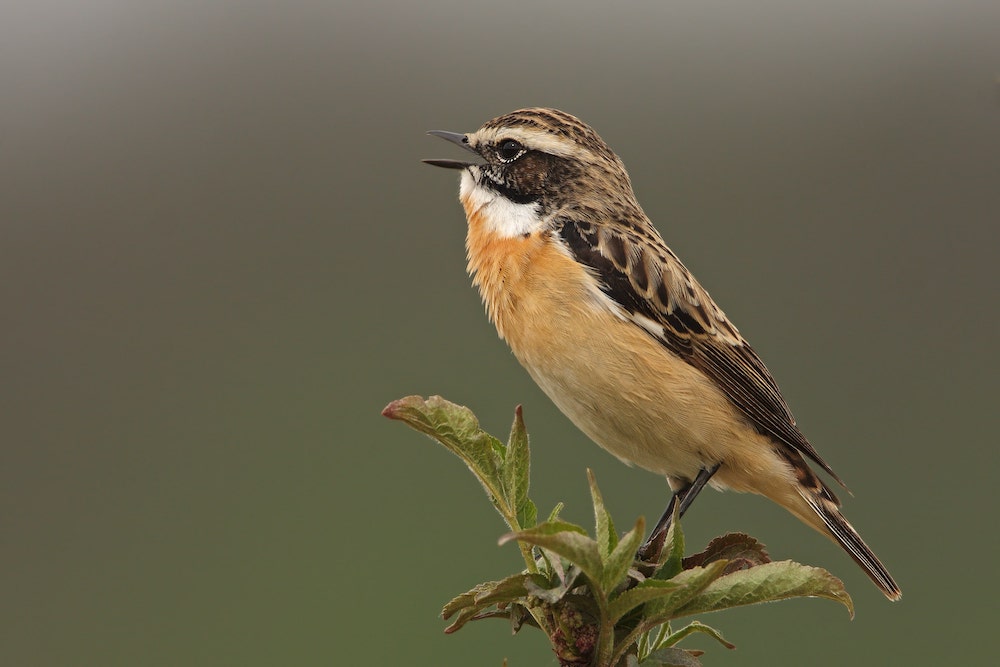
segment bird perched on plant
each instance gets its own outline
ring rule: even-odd
[[[621,460],[665,476],[674,494],[650,541],[665,531],[676,504],[682,514],[707,482],[717,488],[762,494],[841,545],[891,601],[902,595],[893,578],[840,511],[840,500],[809,466],[807,458],[844,485],[801,432],[764,363],[663,240],[639,206],[623,163],[591,127],[569,114],[553,109],[529,107],[495,118],[473,133],[429,132],[477,154],[476,161],[424,160],[431,165],[461,170],[460,198],[467,216],[468,268],[499,334],[543,391],[585,434]]]

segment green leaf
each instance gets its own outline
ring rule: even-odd
[[[525,622],[530,623],[536,627],[540,627],[524,617],[526,610],[520,604],[512,604],[502,609],[492,608],[493,609],[478,610],[474,608],[467,608],[458,613],[454,621],[444,630],[444,634],[452,634],[465,626],[468,622],[490,618],[502,618],[508,620],[512,626],[518,628]]]
[[[577,566],[571,566],[567,572],[559,572],[554,584],[544,578],[528,581],[526,588],[529,594],[549,603],[557,603],[576,585],[578,576],[581,571]],[[538,583],[545,580],[545,583]]]
[[[511,634],[517,634],[524,625],[527,624],[533,627],[542,629],[525,606],[519,603],[512,603],[509,607],[510,614],[509,618],[511,625]]]
[[[803,565],[790,561],[768,563],[732,573],[715,580],[698,595],[677,610],[675,617],[684,616],[762,602],[805,596],[822,597],[837,601],[845,605],[853,618],[854,613],[853,602],[844,588],[843,583],[824,569]]]
[[[607,557],[604,563],[604,575],[601,584],[605,591],[611,591],[624,579],[629,569],[635,561],[636,552],[644,537],[645,523],[643,517],[639,517],[633,529],[626,533]]]
[[[548,517],[547,522],[553,522],[557,521],[561,512],[564,507],[564,503],[558,502],[550,513]]]
[[[438,396],[433,396],[425,400],[419,396],[410,396],[391,402],[381,413],[391,419],[402,421],[411,427],[431,437],[462,459],[484,487],[492,502],[509,525],[517,513],[506,502],[500,477],[504,448],[498,440],[480,428],[477,418],[468,408],[454,404]]]
[[[446,621],[457,612],[458,614],[454,622],[446,628],[445,632],[449,634],[455,632],[471,620],[476,620],[484,609],[499,604],[521,602],[529,593],[529,589],[534,586],[543,586],[548,582],[541,575],[520,573],[506,578],[500,581],[486,582],[455,598],[444,606],[441,615]],[[510,616],[505,612],[487,614],[491,616]]]
[[[607,559],[612,550],[617,546],[618,538],[613,522],[604,504],[602,495],[597,485],[596,479],[592,471],[588,468],[587,473],[594,510],[596,527],[595,532],[595,537],[598,543],[602,559]]]
[[[462,628],[466,624],[470,621],[475,619],[480,610],[474,607],[469,607],[460,611],[454,621],[444,629],[445,634],[451,634]]]
[[[716,561],[703,568],[695,568],[682,572],[669,581],[680,586],[677,589],[649,601],[645,604],[642,615],[637,625],[621,643],[623,647],[620,652],[625,650],[627,646],[636,641],[644,634],[663,624],[667,623],[677,616],[676,610],[683,607],[721,575],[726,563],[722,561]]]
[[[546,579],[540,575],[519,573],[498,581],[485,582],[458,596],[445,605],[441,612],[442,618],[447,619],[462,609],[470,607],[482,608],[495,603],[512,601],[527,595],[529,585],[533,584],[543,586],[547,583]]]
[[[650,654],[642,664],[646,665],[662,667],[702,667],[702,663],[695,657],[683,649],[669,647],[660,649]]]
[[[608,616],[610,621],[615,623],[633,609],[638,606],[655,599],[673,594],[677,590],[683,586],[675,582],[655,579],[647,579],[634,587],[623,592],[613,598],[608,607]]]
[[[515,540],[544,548],[562,557],[579,567],[595,586],[600,586],[604,570],[596,541],[587,536],[581,527],[561,521],[543,523],[533,528],[507,534],[500,539],[500,544]]]
[[[446,620],[460,610],[474,606],[477,593],[499,582],[485,582],[466,592],[457,596],[447,603],[442,610],[441,614],[442,618]]]
[[[722,571],[726,565],[726,561],[716,561],[703,568],[695,568],[680,573],[670,583],[680,587],[645,603],[643,616],[638,625],[621,644],[620,648],[616,651],[615,661],[621,658],[631,645],[644,633],[676,617],[676,610],[684,606],[721,575]],[[550,540],[557,538],[577,538],[588,543],[584,546],[578,542],[570,544],[561,543],[550,545],[556,547],[553,551],[574,562],[578,563],[591,580],[593,594],[598,597],[603,593],[596,586],[596,582],[603,581],[597,568],[584,567],[582,561],[586,561],[588,557],[599,565],[599,556],[596,542],[578,533],[558,532],[547,536]],[[530,536],[531,543],[541,543],[546,536]],[[549,544],[538,544],[546,548],[551,548]],[[507,537],[511,540],[516,534]]]
[[[547,521],[529,529],[509,533],[501,537],[499,543],[502,545],[514,539],[520,540],[522,535],[552,535],[565,532],[570,532],[580,534],[586,536],[586,530],[582,527],[576,524],[560,520]]]
[[[675,507],[672,521],[665,540],[664,549],[667,553],[663,564],[655,574],[656,578],[665,579],[670,579],[680,573],[684,568],[682,564],[685,545],[684,535],[679,520],[679,503]]]
[[[723,638],[720,632],[714,628],[694,620],[693,622],[664,639],[662,644],[665,646],[673,646],[689,635],[697,632],[709,635],[729,649],[734,649],[737,647]]]
[[[527,499],[522,505],[517,508],[517,520],[521,527],[531,528],[537,524],[537,508],[533,501]]]
[[[725,561],[716,561],[704,567],[699,567],[686,570],[673,577],[670,581],[681,586],[672,594],[648,602],[644,610],[644,616],[641,624],[647,630],[668,621],[677,616],[676,611],[700,594],[704,589],[721,576],[726,564]]]
[[[533,518],[530,523],[523,522],[529,518],[537,516],[537,512],[528,497],[530,470],[530,453],[528,436],[523,419],[522,406],[518,405],[515,410],[515,414],[502,466],[502,479],[504,491],[510,506],[515,509],[520,525],[514,528],[519,529],[532,527],[535,522]]]

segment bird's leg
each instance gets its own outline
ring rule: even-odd
[[[688,484],[673,493],[667,507],[645,542],[639,549],[636,556],[637,560],[652,563],[657,561],[662,550],[666,535],[669,529],[674,511],[677,505],[692,484]]]
[[[665,511],[651,532],[649,537],[638,551],[638,557],[642,560],[650,561],[658,558],[662,545],[671,523],[675,507],[679,504],[678,516],[683,516],[694,500],[718,469],[720,464],[716,464],[708,468],[702,468],[694,480],[676,491],[673,495]]]
[[[683,498],[681,500],[679,511],[679,517],[682,517],[693,502],[695,498],[709,481],[719,468],[721,464],[716,464],[709,468],[702,468],[699,472],[694,481],[686,487]],[[667,516],[667,523],[669,526],[670,516]]]

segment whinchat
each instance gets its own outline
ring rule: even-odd
[[[894,579],[840,511],[840,500],[810,467],[807,458],[844,485],[800,431],[773,378],[757,354],[662,239],[637,202],[623,162],[591,127],[569,114],[549,108],[527,108],[492,119],[474,133],[430,132],[477,155],[476,161],[426,160],[429,164],[461,171],[460,198],[466,212],[468,269],[500,336],[538,385],[580,430],[619,459],[665,476],[674,493],[666,513],[651,537],[662,534],[676,506],[683,513],[704,485],[764,495],[843,547],[891,601],[902,595]]]

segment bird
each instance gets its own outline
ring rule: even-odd
[[[777,385],[762,360],[663,239],[637,201],[625,164],[593,128],[569,113],[550,108],[523,108],[490,120],[473,132],[428,131],[476,155],[472,160],[427,159],[429,165],[461,171],[459,197],[467,218],[467,269],[500,336],[539,387],[586,436],[619,459],[665,477],[672,491],[671,501],[646,544],[663,535],[675,511],[685,512],[704,486],[763,495],[841,546],[890,600],[899,600],[902,592],[890,573],[843,515],[837,495],[812,468],[810,461],[846,489],[843,482],[803,435]]]

